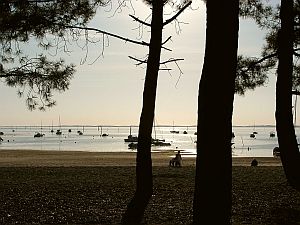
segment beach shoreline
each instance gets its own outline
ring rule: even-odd
[[[86,166],[135,166],[136,152],[96,152],[74,151],[64,151],[42,150],[0,150],[0,167],[63,167]],[[169,160],[175,155],[176,151],[172,150],[166,150],[164,151],[160,151],[152,152],[152,160],[153,166],[169,166]],[[255,157],[258,162],[258,166],[282,166],[279,157]],[[250,166],[254,157],[232,157],[232,166]],[[196,158],[192,156],[188,155],[187,156],[183,155],[183,166],[195,166],[196,162]]]

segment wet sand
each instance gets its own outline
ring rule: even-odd
[[[49,167],[62,166],[68,167],[72,166],[135,166],[136,153],[134,152],[105,153],[97,152],[68,151],[24,150],[0,150],[0,167],[18,167],[22,166],[29,167],[41,167],[45,166]],[[152,158],[153,166],[164,166],[168,165],[170,159],[175,155],[175,151],[165,151],[163,152],[152,152]],[[261,166],[281,166],[280,158],[268,157],[257,157],[258,165]],[[233,157],[233,166],[250,166],[253,157]],[[195,166],[195,157],[183,155],[183,166]]]

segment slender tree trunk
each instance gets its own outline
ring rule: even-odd
[[[281,159],[282,163],[288,182],[296,189],[300,190],[300,156],[293,123],[292,104],[292,85],[293,63],[293,35],[294,37],[293,23],[294,19],[293,14],[293,0],[281,0],[281,7],[280,15],[281,21],[281,30],[279,31],[278,42],[278,57],[279,61],[278,65],[276,89],[276,126]]]
[[[211,224],[225,225],[230,224],[231,217],[232,185],[232,161],[231,148],[232,126],[232,118],[237,60],[238,39],[239,19],[238,15],[239,7],[239,0],[233,0],[225,1],[221,0],[207,1],[207,14],[206,43],[204,63],[199,87],[198,106],[197,148],[195,188],[193,208],[193,224],[207,224],[207,220]]]
[[[152,4],[151,40],[150,41],[149,53],[147,65],[146,76],[144,86],[143,101],[143,105],[140,120],[138,138],[138,142],[136,162],[136,191],[133,198],[127,207],[127,209],[122,219],[122,224],[139,224],[142,222],[144,213],[152,195],[153,189],[152,171],[151,148],[151,136],[154,118],[155,104],[157,84],[160,61],[163,21],[163,0],[155,0]]]

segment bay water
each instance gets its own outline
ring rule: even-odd
[[[0,150],[8,149],[13,150],[44,150],[67,151],[111,152],[131,152],[136,150],[129,149],[128,143],[123,140],[130,134],[138,136],[138,126],[77,126],[63,126],[59,127],[45,126],[40,127],[34,126],[0,126],[0,132],[4,132],[1,136],[3,140],[0,145]],[[258,126],[254,127],[246,126],[233,126],[234,137],[232,140],[232,151],[233,157],[272,157],[274,147],[278,146],[277,137],[274,126]],[[156,126],[152,133],[152,138],[163,139],[171,144],[170,146],[153,146],[151,151],[181,150],[183,157],[194,157],[196,153],[196,126],[182,126],[178,127],[166,126]],[[42,137],[33,137],[38,132],[44,134]],[[62,131],[62,135],[57,135],[56,132],[58,129]],[[210,150],[216,151],[212,142]],[[296,126],[296,134],[300,134],[300,130]],[[218,137],[218,129],[216,126],[216,140]],[[255,137],[249,137],[253,132]],[[273,132],[275,136],[270,135]],[[78,134],[82,131],[82,135]],[[177,131],[178,133],[172,132]]]

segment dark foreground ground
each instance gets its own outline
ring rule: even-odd
[[[123,212],[133,193],[135,167],[130,167],[0,167],[0,224],[119,224]],[[287,185],[281,166],[255,167],[246,166],[242,167],[234,166],[233,171],[233,205],[232,220],[233,224],[256,224],[289,225],[300,224],[300,194]],[[154,167],[154,194],[145,215],[147,224],[189,224],[192,220],[192,205],[194,181],[194,167],[171,168],[165,167]]]

